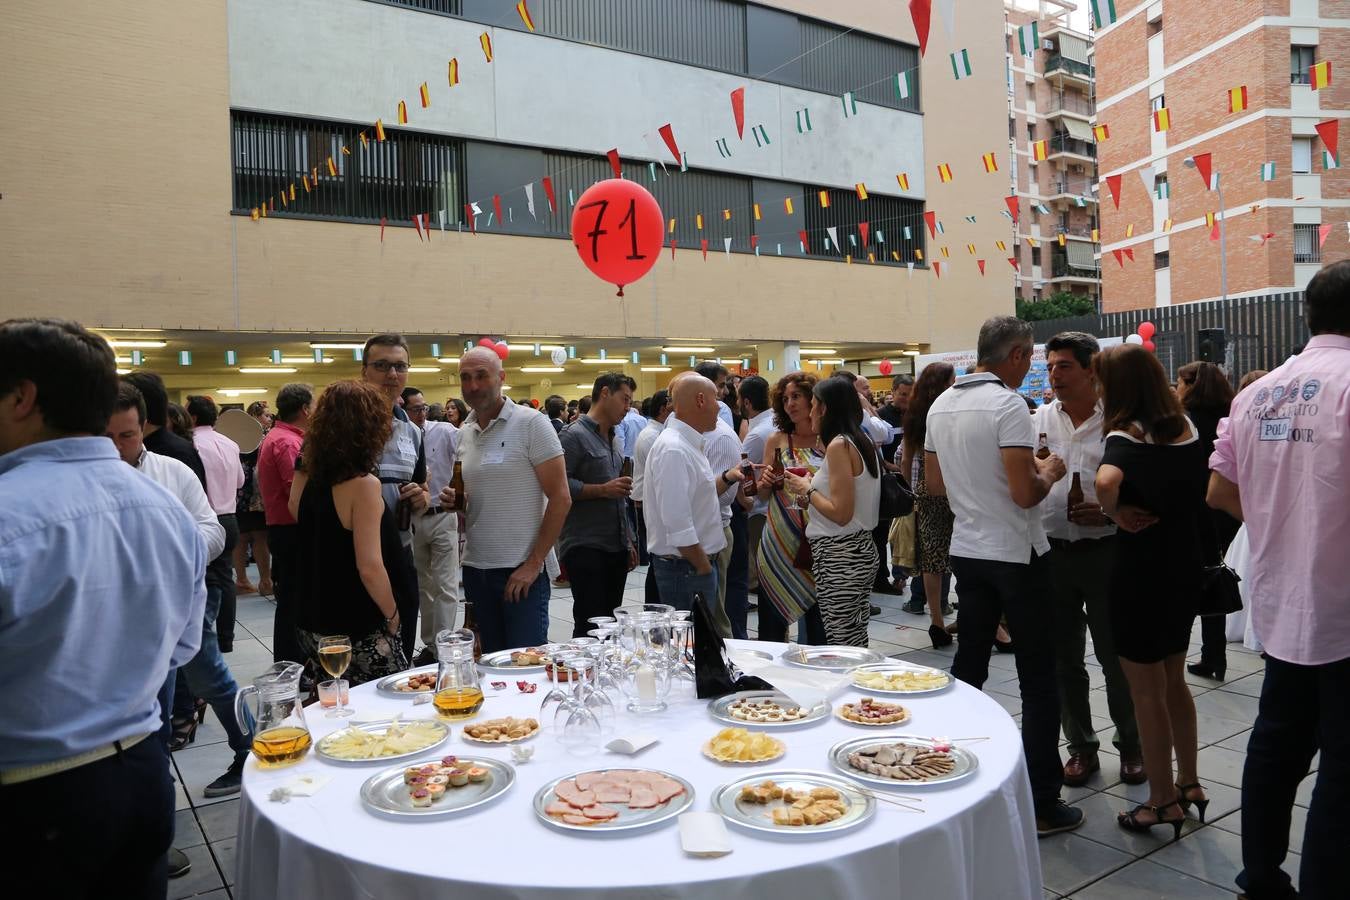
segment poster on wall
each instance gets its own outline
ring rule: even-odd
[[[1018,392],[1041,405],[1055,397],[1049,382],[1044,344],[1035,344],[1033,352],[1031,368]],[[946,362],[953,366],[958,377],[974,370],[977,360],[977,353],[974,349],[921,355],[915,361],[915,377],[919,375],[926,366],[934,362]],[[1123,338],[1098,338],[1099,345],[1103,348],[1122,344]]]

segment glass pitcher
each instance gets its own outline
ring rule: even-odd
[[[236,695],[235,712],[241,731],[253,733],[252,750],[263,768],[279,768],[303,759],[313,740],[305,720],[299,689],[303,665],[281,660],[255,679],[253,684],[241,688]],[[257,694],[257,713],[249,707],[248,697]]]
[[[467,629],[452,630],[446,629],[436,635],[436,652],[439,663],[433,704],[440,717],[452,720],[471,718],[482,707],[484,700],[479,671],[474,658],[475,634]]]
[[[674,665],[674,646],[671,640],[671,620],[669,615],[660,613],[636,613],[628,616],[623,635],[624,649],[619,677],[620,688],[628,699],[627,710],[640,714],[660,712],[666,708],[666,698],[669,694]]]

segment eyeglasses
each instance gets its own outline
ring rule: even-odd
[[[409,372],[410,364],[406,362],[391,362],[383,360],[379,360],[366,364],[380,373],[386,373],[392,370],[393,371],[401,374]]]
[[[411,413],[419,413],[424,412],[428,409],[428,405],[424,404],[419,405],[409,406],[404,411]]]

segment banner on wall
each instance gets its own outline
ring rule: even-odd
[[[1018,393],[1030,398],[1040,405],[1054,397],[1049,383],[1044,344],[1035,344],[1031,367]],[[915,361],[915,374],[916,378],[930,363],[945,362],[953,365],[957,377],[974,370],[977,360],[977,353],[974,349],[921,355]],[[1123,338],[1114,337],[1097,339],[1102,349],[1123,343]]]

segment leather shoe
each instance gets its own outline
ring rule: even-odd
[[[1147,780],[1142,757],[1138,755],[1126,755],[1122,754],[1121,758],[1119,775],[1122,782],[1132,785],[1144,784]]]
[[[1064,784],[1071,786],[1082,786],[1088,781],[1091,775],[1101,769],[1097,753],[1085,753],[1083,754],[1071,754],[1064,768]]]

